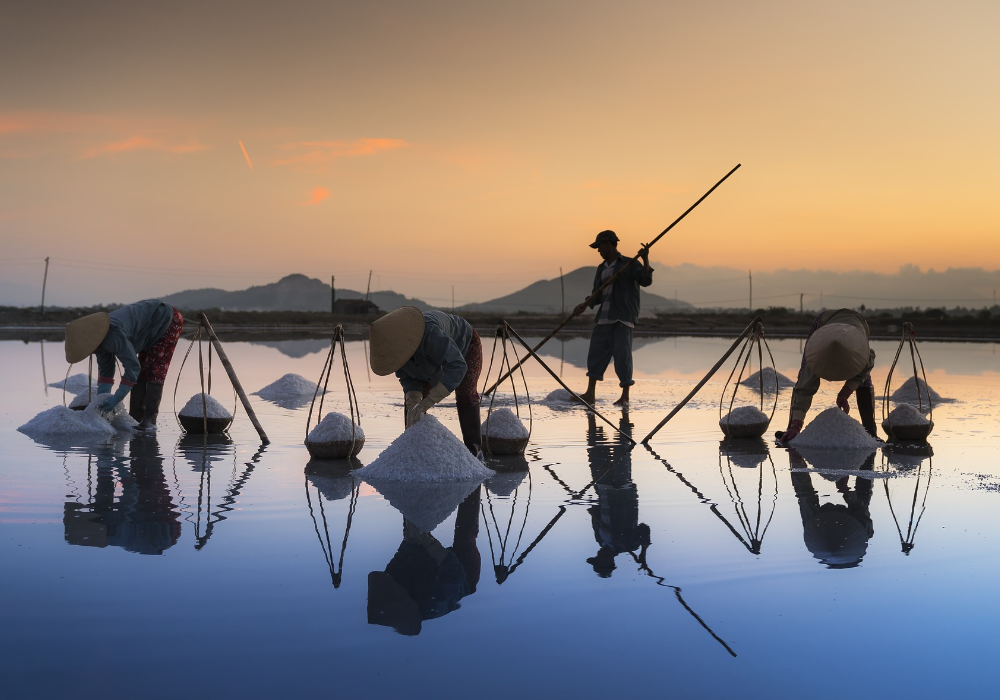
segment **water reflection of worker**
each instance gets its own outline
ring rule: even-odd
[[[404,518],[403,541],[384,571],[369,573],[368,623],[393,627],[400,634],[413,635],[420,634],[422,621],[441,617],[459,608],[461,599],[476,592],[481,572],[481,556],[476,542],[479,528],[481,488],[477,487],[457,508],[452,547],[445,548],[432,534],[420,532],[420,528]]]
[[[633,552],[641,548],[640,559],[644,559],[646,549],[650,543],[650,529],[648,525],[639,523],[637,488],[631,478],[631,454],[630,445],[624,436],[631,434],[632,425],[628,420],[628,409],[623,409],[618,440],[612,443],[605,440],[603,426],[598,426],[593,413],[588,413],[588,429],[587,433],[588,459],[599,503],[589,507],[595,539],[600,548],[596,555],[586,560],[600,577],[610,577],[615,567],[615,556],[625,552]]]
[[[789,421],[788,426],[779,439],[786,444],[802,430],[804,420],[822,380],[845,381],[836,399],[836,405],[846,413],[850,411],[849,396],[855,394],[860,419],[866,431],[874,437],[878,437],[874,414],[874,390],[870,375],[874,366],[875,352],[869,346],[869,327],[863,315],[851,309],[837,309],[823,312],[816,317],[808,335],[797,380],[792,392]]]
[[[834,569],[858,567],[866,553],[869,540],[875,534],[869,508],[873,490],[873,479],[856,476],[854,489],[848,486],[850,476],[844,476],[834,483],[843,500],[842,504],[829,502],[821,504],[819,496],[811,481],[812,473],[795,469],[805,469],[808,465],[794,449],[789,449],[792,483],[799,505],[805,545],[817,560]],[[873,471],[876,452],[872,452],[861,467],[861,471]]]
[[[175,507],[163,470],[163,458],[155,440],[137,439],[130,443],[131,463],[127,468],[110,455],[106,458],[98,456],[95,488],[91,503],[68,502],[64,504],[64,531],[66,541],[72,545],[103,547],[110,545],[141,554],[161,554],[179,541],[181,530],[179,513]],[[119,480],[121,484],[121,495],[116,501],[115,494]]]

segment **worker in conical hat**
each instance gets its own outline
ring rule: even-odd
[[[118,309],[109,313],[99,312],[75,320],[66,325],[65,349],[67,361],[72,364],[83,360],[92,354],[96,355],[98,364],[98,394],[108,395],[99,399],[102,410],[111,410],[131,392],[130,415],[139,423],[137,430],[155,431],[157,418],[167,371],[183,326],[183,317],[177,309],[159,300],[144,300]],[[116,359],[121,363],[123,372],[118,389],[112,394]]]
[[[797,380],[792,392],[789,422],[786,430],[780,434],[779,441],[787,443],[801,432],[805,416],[822,380],[844,382],[836,400],[836,405],[846,413],[850,412],[849,396],[855,395],[862,424],[871,437],[878,437],[874,414],[874,390],[870,376],[874,365],[875,353],[869,346],[869,327],[861,313],[851,309],[837,309],[823,312],[816,317],[808,335]]]
[[[382,377],[394,373],[404,390],[405,428],[419,421],[425,412],[454,391],[463,441],[473,454],[480,455],[480,398],[476,387],[482,367],[482,347],[478,334],[466,320],[458,316],[439,311],[422,312],[414,306],[403,306],[372,323],[370,333],[371,370]]]

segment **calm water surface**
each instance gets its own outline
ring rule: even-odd
[[[228,438],[183,437],[170,411],[184,340],[174,361],[157,437],[90,444],[79,440],[33,441],[15,430],[38,412],[63,402],[63,392],[45,385],[66,376],[61,344],[0,342],[5,400],[0,413],[0,684],[6,697],[104,697],[125,693],[164,698],[202,692],[217,697],[341,695],[356,697],[589,697],[657,694],[676,697],[928,697],[993,695],[998,574],[1000,359],[993,344],[922,343],[931,388],[958,401],[935,407],[931,450],[880,449],[873,454],[798,455],[763,442],[736,450],[721,444],[717,420],[726,373],[714,380],[645,447],[628,450],[615,428],[643,437],[685,395],[730,345],[725,339],[678,339],[636,341],[637,382],[630,411],[613,408],[614,382],[600,384],[604,422],[580,409],[534,404],[532,440],[525,459],[493,464],[504,472],[465,498],[442,488],[439,506],[452,513],[428,534],[406,526],[399,510],[343,468],[312,462],[302,444],[309,406],[280,406],[252,396],[253,406],[273,443],[263,448],[241,407]],[[249,392],[292,372],[317,380],[326,354],[324,342],[227,343],[227,351]],[[367,375],[363,343],[350,343],[348,355],[368,439],[358,461],[367,465],[400,433],[401,394],[394,380]],[[586,339],[548,345],[545,360],[574,387],[583,389]],[[772,342],[778,371],[794,377],[801,354],[799,340]],[[528,389],[539,399],[559,385],[534,363],[528,367]],[[877,343],[876,385],[881,389],[896,344]],[[196,391],[197,371],[189,359],[177,395],[178,408]],[[224,402],[236,402],[216,362],[212,393]],[[347,412],[341,378],[326,408]],[[448,405],[432,411],[457,434],[456,412]],[[819,393],[811,416],[834,403],[836,387]],[[783,392],[772,429],[784,426],[790,394]]]

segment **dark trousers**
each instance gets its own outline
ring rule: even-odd
[[[587,376],[599,381],[603,380],[605,371],[613,358],[615,371],[619,379],[621,388],[633,385],[632,340],[632,329],[622,323],[597,324],[593,331],[587,359],[588,369]]]

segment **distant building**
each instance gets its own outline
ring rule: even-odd
[[[333,305],[333,313],[343,315],[376,315],[380,313],[379,309],[373,302],[362,299],[337,299]]]

